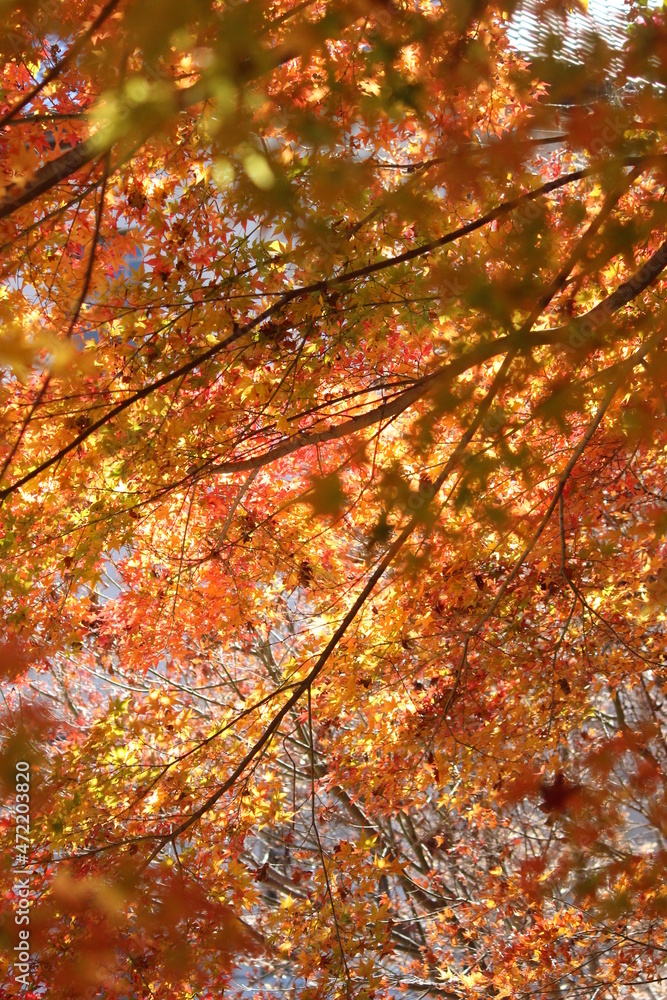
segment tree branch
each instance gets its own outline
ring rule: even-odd
[[[156,858],[167,844],[178,838],[200,820],[235,784],[248,767],[270,742],[288,713],[310,689],[319,676],[343,637],[379,581],[416,528],[423,521],[423,511],[412,518],[390,546],[382,559],[369,578],[340,624],[304,679],[297,683],[292,694],[274,716],[254,744],[239,762],[227,779],[189,816],[171,833],[160,838],[158,843],[141,867],[142,872]],[[507,357],[473,419],[432,486],[431,502],[449,477],[486,416],[496,394],[502,384],[509,361]]]
[[[121,0],[108,0],[99,13],[60,60],[49,70],[45,74],[32,90],[19,99],[11,108],[0,117],[0,128],[10,123],[21,110],[35,99],[46,86],[60,75],[67,65],[71,63],[82,50],[91,37],[95,33],[114,11],[118,6]]]
[[[354,282],[371,274],[426,255],[491,223],[501,216],[511,212],[527,202],[596,172],[593,167],[575,171],[501,204],[483,216],[435,240],[395,257],[373,263],[331,279],[327,279],[287,291],[273,304],[204,352],[168,374],[139,390],[95,421],[49,459],[35,467],[14,483],[0,491],[0,504],[10,494],[60,461],[100,428],[137,402],[217,356],[220,352],[274,316],[293,300],[312,294],[322,292]],[[559,330],[540,332],[539,337],[551,338],[539,341],[536,333],[531,340],[533,344],[557,342],[565,327]],[[255,468],[254,462],[233,465],[228,471],[239,471]],[[657,158],[649,156],[628,159],[628,163],[636,161],[649,164]]]

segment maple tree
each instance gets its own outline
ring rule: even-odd
[[[558,59],[570,5],[542,0],[534,7],[556,30],[533,60],[510,45],[511,1],[261,0],[1,2],[0,187],[0,523],[3,831],[2,996],[209,998],[250,990],[259,997],[478,997],[658,995],[665,973],[667,762],[665,687],[667,368],[664,320],[667,14],[640,3],[627,6],[628,39],[621,53],[594,34],[580,65]],[[30,763],[30,987],[15,979],[14,796],[17,761]]]

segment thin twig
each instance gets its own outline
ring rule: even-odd
[[[104,158],[104,169],[89,257],[81,291],[66,331],[64,335],[65,341],[70,339],[79,320],[80,314],[90,287],[94,266],[96,250],[99,240],[107,181],[109,176],[109,155]],[[51,380],[51,373],[47,371],[44,377],[39,391],[22,424],[18,435],[0,470],[0,480],[1,482],[15,455],[27,429],[34,415],[41,403]]]
[[[0,117],[0,129],[7,124],[27,105],[32,102],[47,85],[62,73],[65,68],[78,55],[95,32],[113,12],[121,0],[108,0],[97,16],[83,32],[76,41],[60,60],[46,72],[34,88],[17,101],[11,108]]]
[[[315,765],[313,728],[312,723],[312,704],[311,685],[307,690],[308,720],[310,741],[310,755],[311,767],[310,771],[311,785],[311,813],[312,827],[317,844],[328,896],[335,927],[342,963],[345,973],[348,997],[351,995],[352,986],[350,973],[342,941],[324,852],[320,837],[316,819]]]

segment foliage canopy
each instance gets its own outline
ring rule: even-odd
[[[665,350],[667,15],[640,3],[628,7],[627,43],[614,52],[593,32],[579,64],[559,60],[559,32],[572,5],[542,0],[534,8],[554,28],[531,63],[509,45],[508,24],[516,4],[463,0],[107,0],[2,1],[0,124],[0,523],[3,831],[2,997],[22,991],[11,960],[16,943],[15,764],[30,763],[30,996],[209,999],[250,989],[259,997],[487,997],[652,995],[665,976],[667,761],[665,691],[667,360]]]

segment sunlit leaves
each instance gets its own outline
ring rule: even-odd
[[[432,3],[124,3],[112,6],[90,39],[79,32],[98,11],[84,3],[10,6],[3,48],[2,279],[0,350],[0,562],[5,629],[0,652],[5,709],[0,759],[4,792],[15,789],[17,759],[35,766],[31,851],[35,863],[34,986],[55,999],[104,991],[110,998],[236,995],[375,998],[406,989],[514,998],[526,991],[629,995],[645,977],[663,975],[664,835],[665,382],[661,271],[642,284],[642,265],[657,258],[664,230],[663,91],[627,77],[661,77],[662,14],[643,12],[622,54],[595,45],[585,66],[563,66],[554,55],[532,68],[508,43],[506,6]],[[38,79],[79,38],[81,47],[47,88]],[[611,208],[590,243],[582,239],[605,205]],[[2,868],[9,924],[13,898],[9,867]],[[595,426],[594,416],[616,380],[618,388]],[[544,1],[543,18],[573,6]],[[558,106],[586,89],[586,103]],[[613,305],[625,280],[632,294]]]

